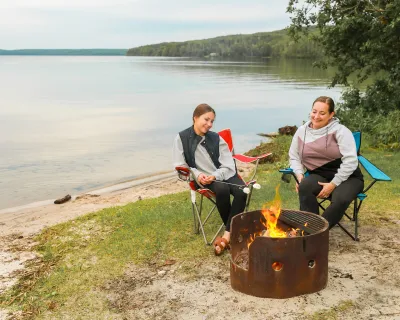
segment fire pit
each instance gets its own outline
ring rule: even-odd
[[[265,215],[260,210],[243,213],[233,218],[231,228],[231,267],[230,271],[232,288],[241,292],[259,297],[272,298],[287,298],[303,294],[316,292],[326,287],[328,276],[328,257],[329,233],[327,221],[320,216],[307,212],[282,209],[276,222],[278,227],[283,230],[296,230],[296,232],[288,232],[288,237],[278,238],[266,236],[261,236],[266,227]]]

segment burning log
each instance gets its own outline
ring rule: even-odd
[[[297,229],[292,228],[287,231],[286,232],[286,236],[284,237],[291,237],[304,236],[304,232],[297,228]],[[261,234],[261,236],[266,237],[271,237],[269,230],[263,230]]]

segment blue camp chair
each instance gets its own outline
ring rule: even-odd
[[[345,215],[349,220],[354,221],[355,228],[354,235],[349,231],[340,223],[337,224],[341,229],[355,241],[359,241],[358,232],[358,214],[361,207],[362,201],[367,198],[366,192],[378,181],[391,181],[391,178],[360,154],[361,140],[361,132],[357,131],[352,133],[355,140],[359,162],[365,170],[370,176],[374,180],[364,189],[362,193],[359,193],[353,202],[353,215],[349,216],[346,212]],[[296,176],[291,168],[278,170],[285,175],[288,174],[292,175],[298,183]],[[324,201],[329,201],[329,198],[320,201],[319,206],[324,210],[326,209],[323,205]]]

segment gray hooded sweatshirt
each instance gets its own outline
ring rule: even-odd
[[[320,175],[328,180],[338,186],[352,175],[363,180],[358,164],[357,152],[354,138],[351,131],[346,127],[340,124],[338,118],[332,118],[328,125],[319,129],[314,129],[310,127],[311,120],[299,127],[293,138],[289,152],[290,166],[296,174],[302,174],[306,171]]]

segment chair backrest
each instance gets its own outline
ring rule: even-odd
[[[355,140],[357,152],[358,156],[360,154],[361,140],[361,132],[359,131],[355,131],[357,132],[353,132],[353,136]]]
[[[366,171],[374,180],[379,181],[391,181],[391,178],[388,176],[381,170],[360,154],[361,140],[361,132],[357,131],[352,133],[355,140],[357,151],[358,159],[360,164],[363,166]],[[365,189],[365,191],[369,189],[371,185],[370,186]]]
[[[219,135],[225,140],[228,145],[230,151],[233,152],[233,141],[231,131],[228,127],[228,129],[224,129],[218,132]]]

